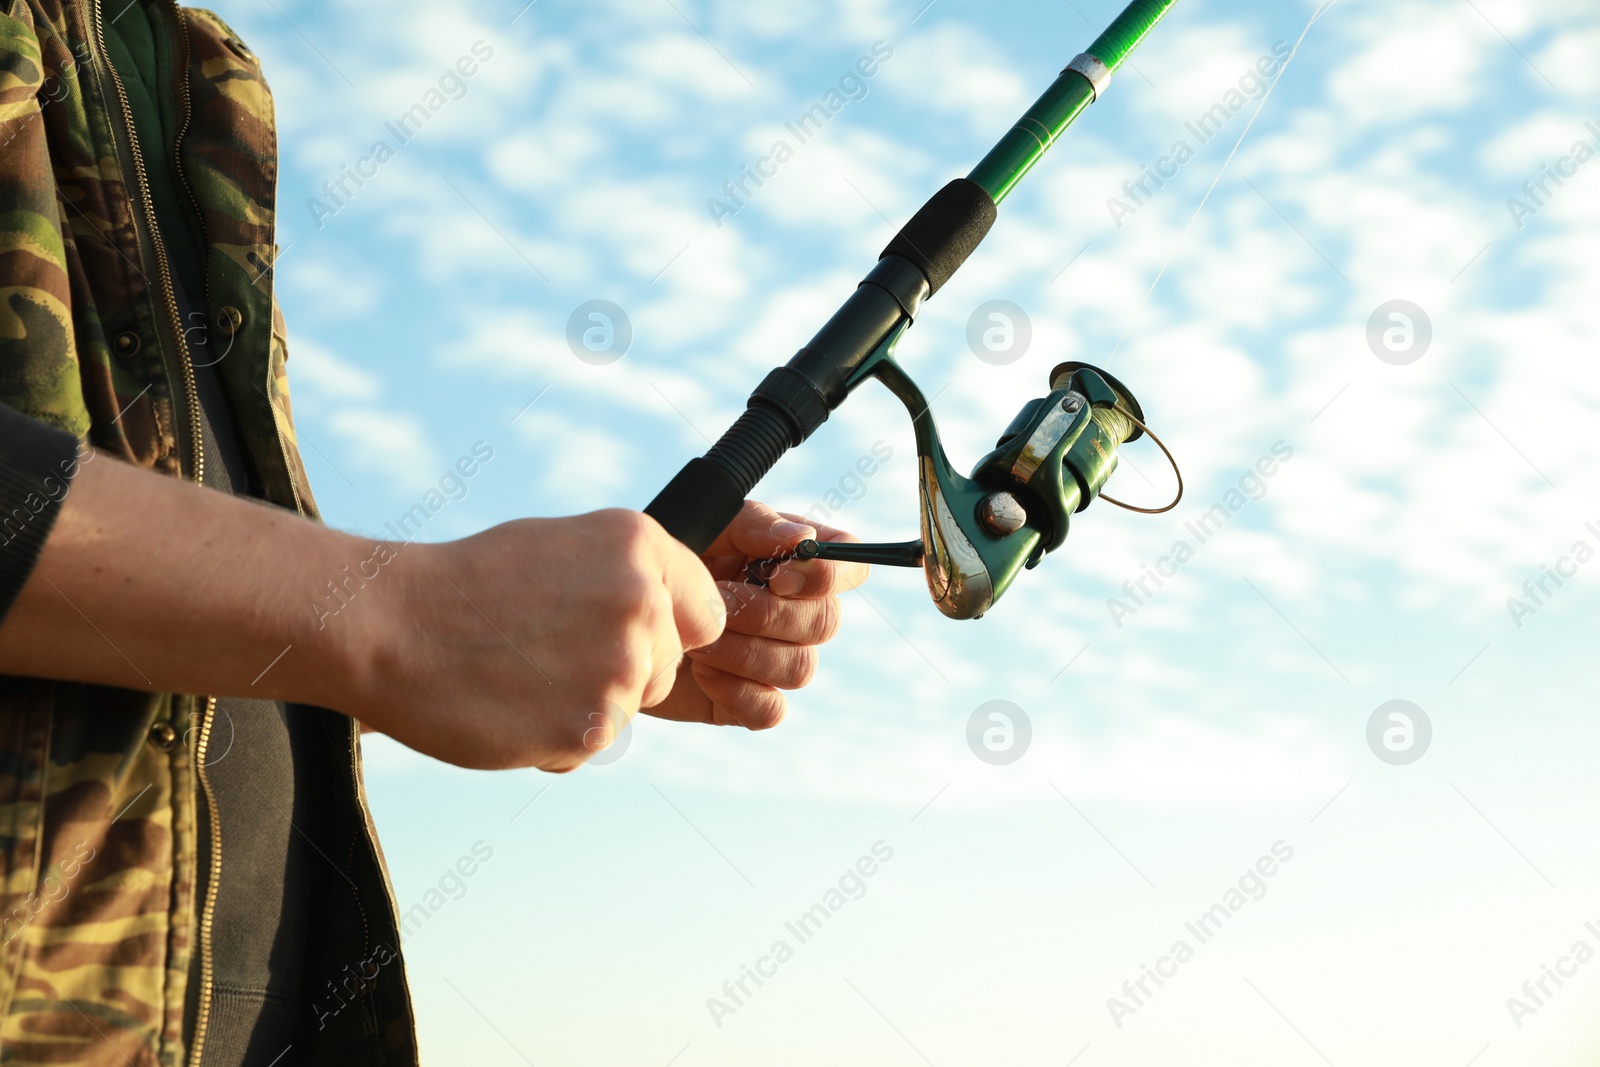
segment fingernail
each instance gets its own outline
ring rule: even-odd
[[[785,568],[774,578],[769,583],[769,590],[776,595],[785,597],[795,595],[802,591],[805,585],[805,578],[803,574],[793,569]]]
[[[773,527],[773,534],[783,540],[800,540],[816,537],[816,532],[813,527],[791,521],[784,520]]]

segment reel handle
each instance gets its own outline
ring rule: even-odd
[[[897,543],[868,544],[845,542],[824,542],[808,539],[796,545],[795,558],[802,560],[820,559],[862,563],[872,565],[918,568],[924,566],[925,544],[919,539]]]
[[[862,563],[867,565],[918,568],[924,567],[924,546],[921,539],[900,543],[821,542],[808,538],[798,544],[792,556],[751,561],[745,568],[744,580],[749,584],[765,587],[781,564],[792,559],[804,560],[817,559]]]

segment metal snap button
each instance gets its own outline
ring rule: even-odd
[[[155,722],[150,729],[150,741],[154,746],[163,751],[170,751],[176,742],[177,735],[175,730],[168,722]]]
[[[225,306],[219,310],[216,316],[216,324],[219,329],[230,335],[238,332],[242,327],[244,321],[242,312],[238,308],[231,306]]]
[[[114,350],[119,357],[127,358],[136,355],[139,351],[142,345],[141,339],[137,333],[132,331],[120,333],[114,340]]]

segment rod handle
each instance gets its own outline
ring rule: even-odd
[[[748,494],[794,443],[789,421],[772,406],[752,403],[705,456],[689,461],[643,510],[673,536],[697,554],[704,554],[739,513]]]

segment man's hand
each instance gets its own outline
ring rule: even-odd
[[[817,647],[837,633],[842,608],[837,594],[860,585],[867,578],[867,566],[819,560],[791,560],[778,566],[766,589],[744,582],[745,568],[752,561],[788,557],[800,540],[855,541],[854,536],[750,501],[705,555],[704,562],[716,580],[727,612],[727,628],[715,642],[689,651],[668,697],[659,705],[645,707],[646,712],[663,718],[768,729],[783,719],[787,705],[781,690],[805,687],[816,673]]]
[[[513,522],[445,545],[383,542],[341,533],[288,513],[102,458],[83,463],[35,569],[0,627],[0,672],[154,691],[299,701],[342,711],[429,755],[473,769],[534,766],[558,772],[580,766],[642,706],[668,718],[770,727],[783,713],[776,687],[804,684],[814,669],[814,648],[838,625],[835,592],[861,582],[866,569],[816,561],[786,564],[766,591],[737,582],[746,560],[782,554],[811,531],[782,527],[775,513],[751,504],[703,563],[645,515],[622,511]]]
[[[714,643],[722,632],[725,609],[706,567],[653,520],[635,511],[608,510],[570,518],[519,520],[449,544],[403,546],[375,585],[375,602],[350,622],[367,627],[376,654],[334,705],[417,750],[458,765],[487,769],[533,765],[552,771],[571,770],[605,747],[639,707],[659,704],[668,694],[685,650]]]

